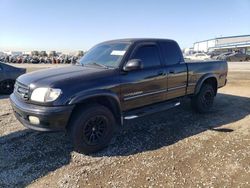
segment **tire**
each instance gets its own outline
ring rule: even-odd
[[[193,97],[191,103],[194,110],[199,113],[205,113],[210,112],[211,108],[213,105],[215,94],[214,88],[209,84],[203,84],[198,94]]]
[[[68,131],[72,141],[74,147],[76,151],[81,153],[88,154],[96,152],[101,150],[107,147],[114,135],[116,126],[116,122],[114,116],[110,110],[104,106],[96,104],[78,109],[75,114],[71,118]]]
[[[1,82],[0,83],[0,93],[2,94],[6,94],[8,95],[12,93],[14,89],[14,87],[15,81],[13,80],[5,80]]]

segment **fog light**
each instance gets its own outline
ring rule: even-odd
[[[40,121],[38,117],[33,116],[29,116],[29,120],[31,124],[37,125],[40,124]]]

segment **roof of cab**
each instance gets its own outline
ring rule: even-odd
[[[107,43],[122,42],[132,42],[130,43],[139,42],[154,42],[163,41],[167,41],[171,42],[169,41],[176,42],[173,40],[169,39],[153,38],[127,38],[125,39],[119,39],[111,40],[103,42],[103,43]]]

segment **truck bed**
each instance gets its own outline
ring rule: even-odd
[[[198,83],[198,81],[201,81],[203,76],[204,78],[209,75],[213,75],[216,77],[218,84],[218,88],[222,87],[226,84],[226,80],[228,68],[227,63],[226,61],[217,61],[213,60],[215,61],[199,61],[201,62],[195,61],[187,61],[186,63],[188,71],[188,83],[187,94],[191,94],[194,93],[195,88]]]

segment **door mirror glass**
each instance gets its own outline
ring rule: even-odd
[[[129,71],[138,70],[142,69],[142,64],[141,60],[137,59],[131,59],[133,60],[129,60],[123,68],[123,70],[127,72]]]

